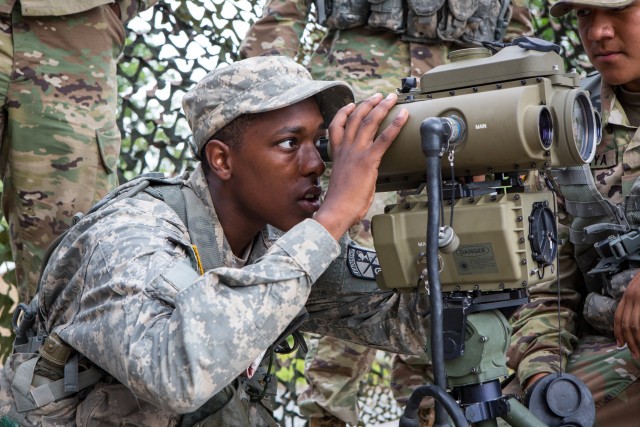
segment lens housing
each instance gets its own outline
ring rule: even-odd
[[[553,124],[553,120],[550,112],[548,108],[542,108],[539,113],[538,120],[538,130],[540,142],[542,146],[545,150],[549,150],[553,142],[554,135]]]
[[[560,166],[568,166],[589,163],[594,159],[596,146],[600,141],[599,116],[594,109],[586,92],[580,89],[574,89],[569,91],[557,92],[553,98],[552,102],[560,130],[556,148],[553,152],[554,156],[554,164]]]

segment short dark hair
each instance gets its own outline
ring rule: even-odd
[[[245,114],[236,118],[213,135],[209,139],[204,145],[200,154],[200,158],[205,172],[210,172],[209,164],[204,153],[206,145],[212,140],[218,140],[222,142],[232,149],[237,150],[241,148],[241,142],[245,133],[253,121],[254,121],[263,114],[260,113],[256,113],[252,114]]]

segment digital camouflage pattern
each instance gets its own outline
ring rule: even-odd
[[[2,133],[0,170],[3,181],[2,211],[9,225],[21,301],[29,301],[35,292],[44,251],[55,238],[70,226],[73,214],[87,210],[117,184],[116,169],[120,145],[120,133],[115,123],[117,102],[116,63],[124,45],[125,35],[124,23],[141,9],[151,6],[155,1],[126,0],[118,3],[119,9],[105,0],[52,2],[40,0],[0,0],[0,96],[4,107],[0,120],[0,128]]]
[[[119,200],[82,219],[63,240],[46,267],[41,284],[40,309],[46,315],[45,330],[57,333],[64,341],[107,372],[129,390],[128,401],[149,402],[136,413],[143,418],[148,409],[156,419],[162,415],[170,426],[180,419],[179,414],[195,411],[245,371],[283,331],[305,305],[311,317],[303,326],[305,331],[337,336],[382,349],[413,353],[418,351],[429,324],[409,312],[410,297],[377,290],[373,283],[349,278],[346,262],[346,240],[339,245],[322,226],[313,220],[305,220],[273,242],[267,237],[281,235],[267,230],[255,239],[246,264],[234,257],[230,266],[230,249],[224,238],[217,241],[225,266],[207,271],[200,277],[196,271],[188,232],[175,212],[162,201],[142,192],[138,197]],[[198,166],[186,183],[203,203],[217,236],[223,236],[202,168]],[[0,389],[1,413],[6,413],[11,400],[7,378],[11,378],[15,359],[25,355],[17,354],[9,358]],[[102,392],[94,389],[87,398],[95,404]]]
[[[622,273],[616,277],[585,305],[582,313],[582,297],[588,294],[585,277],[581,274],[573,260],[574,255],[572,245],[566,244],[561,247],[560,267],[560,309],[557,300],[557,282],[542,283],[530,289],[531,302],[517,311],[512,318],[513,334],[511,346],[508,353],[510,367],[517,370],[518,379],[521,385],[530,377],[539,372],[555,372],[562,368],[584,381],[593,394],[596,405],[597,427],[635,425],[640,414],[637,406],[631,403],[640,401],[640,387],[637,380],[640,376],[640,363],[633,359],[627,348],[617,348],[615,341],[607,326],[613,324],[611,304],[615,303],[631,277],[631,273]],[[633,185],[640,170],[640,157],[635,149],[640,141],[640,132],[628,123],[623,107],[615,97],[615,88],[603,82],[601,92],[603,128],[603,140],[597,148],[596,158],[591,166],[598,192],[616,204],[624,202],[623,196]],[[570,217],[563,213],[560,218],[559,238],[568,241],[569,227],[575,227]],[[604,296],[614,299],[603,306],[595,306],[593,298],[599,299]],[[628,212],[628,216],[637,215],[637,212]],[[600,324],[599,331],[591,326]]]
[[[307,62],[307,67],[315,79],[334,79],[346,81],[352,86],[357,102],[377,92],[385,94],[395,91],[401,84],[401,78],[409,76],[420,76],[434,67],[446,63],[449,52],[455,47],[452,43],[429,44],[402,41],[399,35],[388,31],[377,31],[361,26],[340,31],[329,30]],[[363,368],[374,355],[374,350],[326,337],[320,341],[327,348],[318,350],[317,360],[310,363],[310,369],[306,374],[310,387],[297,402],[304,417],[318,417],[322,415],[339,415],[340,420],[352,424],[358,413],[357,403],[354,399],[358,391],[358,385],[368,371]],[[309,19],[311,0],[268,0],[264,8],[262,17],[251,27],[240,48],[241,57],[251,57],[261,55],[284,55],[294,58],[298,55],[303,32]],[[368,247],[373,247],[373,238],[371,234],[371,217],[384,211],[384,206],[396,203],[398,196],[394,193],[376,193],[373,204],[363,220],[349,230],[350,237],[359,244]],[[533,27],[526,3],[522,0],[515,0],[512,16],[505,39],[510,40],[515,36],[533,33]],[[330,167],[321,180],[325,189],[329,181]],[[350,406],[352,410],[349,416],[344,409]],[[335,370],[326,370],[325,366],[333,366]]]
[[[353,101],[352,91],[346,83],[339,81],[312,80],[308,71],[287,56],[270,56],[258,58],[248,58],[241,64],[236,63],[220,68],[214,73],[210,73],[197,83],[194,89],[190,91],[182,98],[186,117],[193,132],[194,155],[198,159],[202,149],[212,136],[240,115],[265,112],[295,104],[312,96],[316,97],[327,126],[340,108]]]
[[[550,10],[551,15],[555,17],[560,17],[570,12],[576,6],[594,7],[613,8],[620,8],[628,5],[634,2],[636,0],[610,0],[606,1],[600,0],[560,0],[553,4]]]
[[[321,1],[315,2],[318,9],[319,24],[331,30],[344,30],[364,26],[378,30],[391,31],[406,40],[416,41],[427,44],[435,44],[443,42],[452,42],[463,47],[479,47],[484,40],[492,42],[502,38],[503,29],[501,25],[509,21],[511,9],[507,7],[503,10],[502,0],[493,0],[474,2],[451,0],[445,3],[438,1],[421,1],[385,0],[381,2],[357,1],[329,3]]]

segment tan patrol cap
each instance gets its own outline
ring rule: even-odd
[[[583,6],[586,7],[609,8],[617,8],[629,5],[635,2],[637,0],[560,0],[554,4],[550,9],[551,15],[555,17],[561,17],[577,7]]]

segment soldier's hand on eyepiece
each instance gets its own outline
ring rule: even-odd
[[[406,122],[409,116],[407,109],[400,109],[390,125],[376,137],[380,125],[397,101],[397,95],[391,94],[385,98],[379,93],[357,104],[350,104],[340,109],[329,126],[329,136],[331,147],[332,169],[329,186],[323,205],[314,217],[321,223],[336,237],[335,233],[342,229],[338,236],[347,231],[349,227],[362,219],[371,205],[375,191],[375,185],[378,174],[378,167],[385,152]]]

